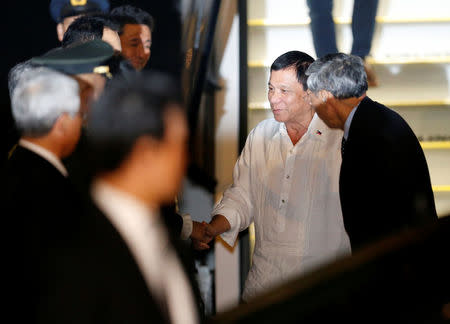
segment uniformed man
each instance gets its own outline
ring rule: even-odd
[[[71,46],[72,44],[84,42],[95,39],[100,39],[110,44],[116,52],[121,52],[121,42],[118,34],[119,26],[111,16],[107,14],[87,14],[76,19],[65,32],[61,45],[65,47]]]
[[[78,45],[66,48],[59,48],[53,49],[41,56],[33,58],[31,62],[37,65],[42,65],[54,69],[72,76],[77,80],[80,86],[80,95],[82,99],[82,106],[85,110],[91,101],[99,97],[105,85],[107,77],[111,77],[111,72],[109,66],[105,63],[113,56],[114,52],[113,48],[107,43],[101,40],[94,40],[87,42],[78,44]]]
[[[53,19],[57,24],[57,34],[59,41],[62,41],[64,34],[71,23],[78,17],[87,13],[96,12],[103,12],[107,13],[109,11],[110,5],[108,0],[51,0],[50,5],[50,13]]]
[[[111,71],[110,65],[114,52],[112,47],[107,43],[97,39],[88,42],[77,44],[71,47],[54,49],[39,57],[33,58],[31,61],[35,64],[39,64],[57,70],[66,74],[70,75],[77,80],[80,88],[81,110],[86,114],[92,104],[102,93],[106,83],[115,71]],[[80,141],[74,153],[65,160],[68,169],[72,176],[72,181],[81,193],[85,192],[90,180],[89,168],[85,167],[89,164],[87,150],[83,131]]]

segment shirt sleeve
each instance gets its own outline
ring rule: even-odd
[[[182,217],[183,221],[182,228],[181,232],[180,237],[182,240],[187,240],[190,236],[192,234],[193,226],[193,222],[191,217],[190,214],[183,214]]]
[[[254,131],[252,131],[249,135],[243,150],[235,165],[233,173],[233,183],[229,188],[224,191],[223,196],[219,203],[214,207],[212,214],[213,216],[219,214],[226,217],[231,226],[229,231],[221,234],[222,239],[231,246],[233,246],[239,232],[247,228],[253,220],[253,208],[250,189],[251,187],[251,176],[250,171],[252,144],[252,139]]]

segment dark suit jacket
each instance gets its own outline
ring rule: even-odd
[[[23,147],[17,146],[11,157],[7,162],[2,176],[4,192],[1,207],[5,212],[9,223],[11,234],[17,235],[15,241],[25,245],[28,252],[43,252],[38,249],[46,249],[55,247],[55,245],[70,241],[70,236],[76,232],[76,224],[74,215],[81,213],[79,198],[74,191],[69,179],[63,176],[53,165],[43,158]]]
[[[12,234],[11,240],[17,248],[6,258],[13,285],[8,287],[12,297],[9,301],[16,310],[14,316],[19,322],[36,323],[136,323],[162,323],[167,322],[151,295],[139,270],[130,252],[118,233],[105,217],[86,198],[82,198],[75,193],[72,184],[52,165],[44,159],[19,145],[7,163],[4,175],[6,187],[5,201],[2,205],[11,222],[7,227]]]
[[[51,311],[40,315],[43,323],[168,323],[164,313],[149,291],[142,275],[131,253],[123,239],[114,227],[97,207],[91,202],[86,200],[84,205],[87,206],[85,214],[80,219],[81,228],[76,247],[67,256],[60,280],[52,288],[52,299],[48,299],[49,305],[43,305],[43,309],[50,309]]]
[[[64,296],[63,300],[58,306],[62,311],[56,313],[57,317],[49,322],[96,323],[164,323],[169,322],[164,308],[159,305],[148,289],[143,276],[130,250],[120,234],[103,213],[97,207],[90,199],[85,201],[86,213],[81,222],[81,233],[78,248],[70,259],[66,271],[72,279],[69,285],[61,285],[57,287],[59,295]],[[200,318],[202,318],[202,306],[198,289],[193,276],[192,267],[188,268],[187,264],[194,265],[187,259],[181,259],[182,263],[190,281],[197,304]],[[180,247],[176,245],[175,250],[179,257],[187,255],[180,252]]]
[[[340,174],[340,195],[345,227],[350,239],[353,250],[387,235],[400,230],[437,220],[433,194],[427,165],[423,151],[415,135],[403,118],[395,112],[376,102],[367,97],[361,102],[353,118],[346,143]]]
[[[131,253],[119,233],[86,195],[81,197],[74,192],[73,185],[56,168],[44,159],[32,152],[19,146],[7,163],[3,176],[7,190],[3,198],[4,202],[0,205],[9,221],[6,227],[11,235],[8,246],[17,246],[14,250],[6,249],[10,254],[4,256],[5,268],[10,270],[6,277],[13,284],[8,286],[9,305],[12,316],[20,322],[38,323],[168,323],[164,310],[155,302]],[[194,286],[194,294],[199,299],[199,294],[193,277],[194,273],[189,272],[191,282]],[[199,306],[201,301],[197,299]]]
[[[3,192],[1,205],[4,229],[2,238],[7,238],[8,242],[3,254],[4,266],[8,273],[6,284],[9,294],[8,300],[11,304],[11,308],[18,307],[19,311],[14,315],[19,322],[23,315],[23,320],[35,322],[42,311],[39,303],[51,295],[53,277],[61,273],[63,260],[67,250],[71,249],[79,229],[77,217],[81,212],[78,197],[74,192],[69,179],[64,177],[52,164],[38,155],[18,145],[11,157],[6,163],[2,173]]]

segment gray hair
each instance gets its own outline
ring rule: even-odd
[[[8,74],[8,87],[10,98],[14,97],[13,96],[13,93],[17,85],[20,81],[21,80],[27,78],[31,71],[34,71],[41,68],[32,63],[31,60],[32,59],[19,63],[12,68],[11,69]]]
[[[360,57],[341,53],[335,54],[329,54],[317,60],[311,64],[306,72],[308,76],[307,84],[309,89],[316,94],[321,90],[326,90],[333,94],[336,99],[344,99],[352,97],[359,97],[367,91],[368,87],[366,74],[363,61]]]
[[[26,77],[22,76],[19,80],[13,91],[11,103],[13,116],[18,129],[26,136],[35,137],[46,135],[52,128],[57,119],[63,114],[66,113],[73,117],[78,113],[80,106],[79,89],[77,81],[70,77],[58,72],[45,68],[41,68],[31,69],[26,72]]]

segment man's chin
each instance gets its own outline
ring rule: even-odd
[[[284,120],[282,116],[282,113],[273,111],[272,112],[275,120],[279,122],[283,122]]]
[[[145,66],[145,64],[141,62],[132,62],[133,67],[138,71],[141,71]]]

